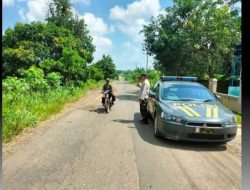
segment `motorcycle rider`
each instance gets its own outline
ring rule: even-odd
[[[103,93],[102,99],[102,104],[104,104],[105,100],[105,93],[104,92],[107,90],[111,90],[111,93],[110,94],[112,98],[112,104],[114,104],[115,98],[115,96],[112,90],[112,86],[109,84],[110,80],[109,78],[106,78],[106,85],[105,83],[102,89],[102,95]]]

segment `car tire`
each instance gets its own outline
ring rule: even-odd
[[[158,118],[156,114],[155,113],[154,122],[154,133],[155,137],[160,138],[158,137],[162,137],[161,136],[158,129]]]

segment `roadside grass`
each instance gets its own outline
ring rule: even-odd
[[[102,81],[97,82],[89,80],[81,87],[62,87],[57,89],[51,90],[45,93],[38,92],[29,94],[15,94],[15,96],[12,94],[3,94],[2,104],[3,108],[3,123],[2,134],[3,142],[11,141],[13,137],[21,132],[26,128],[31,127],[37,127],[38,123],[46,119],[50,116],[62,110],[65,104],[65,103],[72,102],[76,101],[82,96],[90,89],[100,87],[105,83]]]
[[[235,113],[237,121],[238,126],[241,127],[242,123],[242,116],[239,114]]]

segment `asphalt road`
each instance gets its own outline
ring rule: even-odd
[[[3,146],[3,184],[4,190],[41,190],[45,189],[52,190],[83,190],[87,189],[94,190],[104,189],[127,190],[147,189],[162,190],[202,190],[213,189],[226,190],[241,189],[241,159],[230,153],[226,146],[214,146],[210,144],[179,142],[155,138],[153,134],[153,121],[148,125],[142,125],[137,121],[141,119],[139,111],[138,94],[139,88],[124,81],[118,81],[114,86],[117,100],[110,113],[106,114],[100,103],[101,97],[100,90],[92,90],[84,97],[77,102],[70,105],[63,111],[34,129],[22,135],[12,142]]]

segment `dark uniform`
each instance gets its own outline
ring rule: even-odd
[[[102,89],[104,93],[106,90],[111,90],[112,91],[112,87],[110,84],[106,84],[102,87],[104,88]],[[114,92],[111,92],[112,99],[113,103],[115,101],[115,97],[113,93]],[[103,104],[105,99],[103,96],[102,98],[102,102]]]

